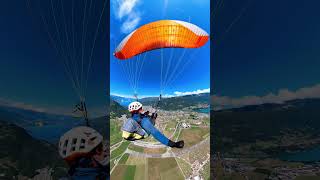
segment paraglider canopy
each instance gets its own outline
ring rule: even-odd
[[[202,46],[208,41],[209,37],[208,33],[199,27],[193,24],[184,21],[174,20],[160,20],[142,26],[134,31],[124,38],[118,46],[115,51],[114,56],[121,60],[127,59],[144,52],[156,49],[163,48],[197,48]]]
[[[189,22],[178,20],[160,20],[146,24],[136,29],[124,38],[116,47],[113,55],[118,59],[117,61],[122,67],[133,90],[136,101],[138,101],[138,85],[146,56],[150,51],[158,49],[161,55],[160,76],[160,95],[158,103],[153,106],[158,107],[161,96],[167,87],[172,84],[183,71],[186,66],[191,60],[194,54],[189,54],[187,59],[183,58],[187,49],[200,49],[200,47],[204,46],[209,39],[209,34],[198,26]],[[170,57],[165,59],[163,53],[165,48],[170,48],[171,50]],[[181,49],[184,51],[179,55],[175,49]]]

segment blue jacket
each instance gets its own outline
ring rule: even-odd
[[[72,180],[97,180],[95,179],[104,180],[109,180],[109,165],[105,166],[101,166],[94,168],[89,166],[92,160],[93,159],[87,158],[82,158],[77,162],[78,163],[69,168],[69,172],[68,172],[71,177]]]
[[[96,180],[96,178],[100,176],[99,180],[107,180],[111,179],[107,176],[109,176],[109,174],[98,169],[94,168],[76,168],[74,173],[71,177],[72,180]]]

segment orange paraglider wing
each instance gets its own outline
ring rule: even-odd
[[[134,56],[142,53],[148,51],[161,48],[197,48],[202,46],[209,40],[209,35],[204,30],[197,26],[193,24],[187,22],[176,20],[162,20],[154,22],[142,26],[134,31],[123,39],[116,49],[114,56],[122,60],[130,58]]]

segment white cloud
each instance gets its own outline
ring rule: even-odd
[[[186,92],[182,92],[176,91],[175,90],[174,95],[178,96],[182,96],[195,94],[208,93],[210,92],[210,88],[206,88],[208,89],[199,89],[194,91]]]
[[[126,98],[134,98],[134,96],[132,95],[127,95],[115,93],[111,93],[110,95],[112,96],[116,96]]]
[[[271,93],[269,93],[263,96],[245,96],[237,98],[234,98],[226,96],[218,96],[216,95],[212,96],[212,102],[211,102],[215,110],[216,109],[226,108],[239,107],[249,105],[257,105],[267,103],[282,103],[289,100],[299,99],[312,98],[320,98],[320,84],[311,87],[307,87],[301,88],[295,91],[290,91],[287,89],[280,89],[277,94]]]
[[[137,5],[138,1],[139,0],[118,0],[119,5],[118,14],[118,18],[122,19],[125,16],[130,15],[130,14],[133,10],[133,8]]]
[[[115,93],[111,93],[110,95],[116,96],[124,98],[129,98],[134,99],[137,98],[132,95],[127,95]],[[144,94],[146,95],[138,95],[138,99],[150,97],[159,97],[159,95],[150,95]]]
[[[166,94],[161,96],[164,98],[169,98],[174,97],[174,95]]]
[[[121,29],[120,27],[121,32],[125,33],[129,33],[136,28],[139,23],[141,19],[141,13],[138,9],[137,7],[140,1],[138,0],[113,0],[112,2],[112,6],[115,14],[117,18],[121,23],[122,21]]]
[[[121,27],[121,31],[124,33],[129,33],[136,28],[141,18],[140,17],[140,16],[135,13],[131,13],[124,23],[123,23]]]
[[[169,98],[178,96],[182,96],[196,94],[206,93],[210,93],[210,88],[206,88],[208,89],[199,89],[194,91],[186,92],[181,92],[177,91],[173,93],[175,94],[166,94],[162,95],[162,98]],[[149,97],[159,97],[159,95],[151,94],[146,94],[142,95],[138,95],[138,97],[139,99]],[[111,95],[123,97],[128,98],[134,98],[133,95],[126,95],[112,92]]]

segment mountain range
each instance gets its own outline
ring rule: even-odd
[[[200,93],[202,94],[197,94],[181,96],[169,97],[163,97],[159,103],[159,107],[162,109],[167,110],[177,110],[197,105],[198,104],[204,104],[209,105],[210,101],[210,94],[208,93]],[[134,98],[130,98],[118,96],[113,95],[112,97],[111,95],[111,99],[119,103],[121,106],[126,107],[128,106],[130,102],[135,101],[135,99]],[[156,104],[158,103],[159,97],[145,97],[138,100],[144,105],[151,106],[157,105]]]
[[[34,175],[36,170],[46,167],[50,167],[52,168],[59,167],[55,173],[62,173],[64,176],[67,172],[62,169],[66,169],[66,165],[59,155],[56,146],[53,145],[45,141],[35,139],[31,136],[22,128],[14,124],[4,121],[0,117],[0,153],[1,165],[0,167],[1,179],[13,179],[13,176],[21,175],[31,177]]]
[[[274,148],[280,147],[280,145],[285,152],[290,147],[285,147],[285,144],[290,144],[291,146],[295,146],[294,144],[290,143],[288,139],[293,142],[297,140],[297,144],[309,141],[313,143],[317,142],[320,137],[320,99],[297,99],[278,104],[270,104],[254,105],[231,109],[215,111],[212,111],[212,119],[213,123],[211,128],[213,133],[214,151],[227,152],[235,148],[241,147],[245,144],[254,144],[257,142],[275,142],[271,144],[276,144]],[[293,150],[296,147],[292,147]]]

